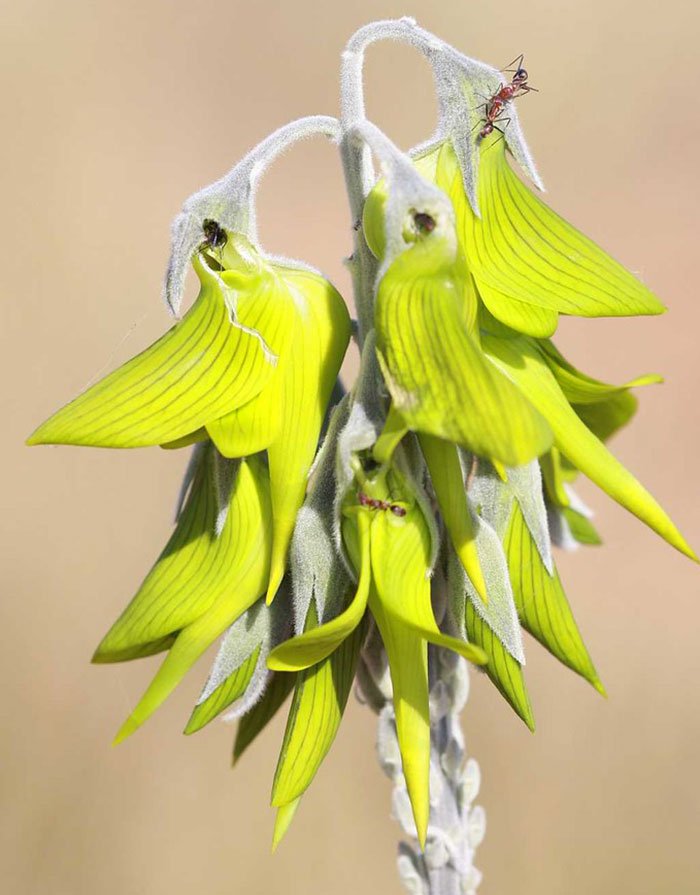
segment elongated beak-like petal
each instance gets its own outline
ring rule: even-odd
[[[149,348],[97,383],[42,424],[28,440],[29,444],[54,443],[123,448],[155,445],[174,441],[195,431],[206,423],[249,401],[259,393],[275,372],[274,359],[265,350],[262,338],[254,334],[275,326],[274,295],[253,278],[250,288],[240,294],[237,311],[239,326],[231,321],[221,276],[196,258],[195,267],[202,284],[198,299],[182,320]]]
[[[158,708],[204,651],[235,619],[258,599],[265,589],[269,572],[270,550],[270,497],[266,470],[260,458],[252,458],[241,463],[233,489],[226,525],[219,539],[226,545],[226,550],[217,550],[207,565],[207,573],[200,579],[203,602],[197,615],[181,627],[167,656],[148,689],[117,735],[115,742],[119,742],[131,734]],[[165,614],[163,607],[168,605],[167,593],[158,602],[158,612]],[[170,581],[176,592],[182,593],[182,581]],[[132,615],[141,609],[137,596],[132,606]],[[127,622],[120,619],[115,628],[122,628]],[[116,636],[113,629],[107,639]]]
[[[418,506],[414,504],[402,518],[389,513],[379,513],[373,521],[371,535],[371,553],[373,584],[370,593],[370,609],[378,625],[388,656],[392,682],[398,737],[405,779],[421,847],[425,842],[429,811],[430,730],[427,663],[427,642],[453,649],[469,660],[482,665],[487,657],[478,647],[440,632],[432,611],[429,573],[431,549],[429,530]]]
[[[564,358],[550,340],[539,342],[539,348],[565,396],[584,423],[601,441],[605,441],[630,421],[637,409],[638,403],[636,396],[630,393],[629,389],[663,382],[663,378],[657,374],[647,374],[633,379],[621,385],[612,385],[590,377],[578,370]]]
[[[572,408],[538,347],[526,337],[504,339],[484,334],[482,342],[484,349],[493,362],[521,388],[548,421],[554,433],[556,447],[579,469],[614,499],[644,522],[679,551],[697,561],[697,557],[668,516],[656,501],[621,463],[612,455],[601,441],[590,431]]]
[[[273,512],[273,551],[267,600],[272,601],[284,574],[287,552],[297,513],[303,501],[307,485],[308,473],[314,458],[327,405],[350,338],[350,319],[342,298],[326,279],[312,272],[287,268],[276,268],[278,315],[284,322],[286,347],[281,351],[277,371],[267,387],[249,404],[230,414],[207,424],[208,432],[224,456],[233,457],[264,449],[268,451]]]
[[[547,572],[530,533],[518,504],[513,502],[512,513],[504,543],[516,606],[523,627],[562,662],[587,680],[604,696],[605,691],[582,639],[555,569],[552,575]]]
[[[359,579],[355,595],[346,610],[329,621],[281,644],[274,649],[268,658],[268,667],[277,671],[299,671],[321,661],[332,653],[351,633],[359,624],[364,614],[368,602],[371,578],[370,545],[370,521],[366,513],[358,513],[357,523]]]
[[[591,317],[660,314],[666,309],[641,282],[594,243],[555,213],[524,185],[510,167],[505,156],[505,141],[495,134],[481,142],[478,185],[478,196],[481,218],[475,216],[464,194],[461,173],[452,145],[446,142],[441,149],[436,176],[437,184],[447,192],[454,205],[459,236],[483,300],[493,315],[508,325],[534,336],[552,335],[557,313]]]
[[[465,480],[456,446],[433,436],[421,435],[419,439],[422,451],[429,469],[431,480],[445,524],[456,552],[479,597],[486,603],[488,599],[487,589],[478,555],[475,537],[475,531],[467,501]]]
[[[298,677],[273,784],[271,802],[274,807],[281,807],[299,798],[309,786],[335,738],[351,690],[360,649],[366,630],[361,623],[330,655],[312,667],[301,671]]]

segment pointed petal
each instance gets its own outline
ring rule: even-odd
[[[195,431],[174,440],[165,442],[160,445],[163,449],[169,450],[173,450],[203,442],[208,439],[206,428],[201,427]]]
[[[392,684],[396,726],[403,771],[421,848],[425,845],[429,815],[430,731],[427,650],[427,643],[415,630],[403,623],[394,615],[385,611],[380,600],[373,600],[372,612],[380,631],[388,657]]]
[[[389,391],[396,406],[411,429],[443,438],[468,448],[478,454],[495,458],[512,467],[527,462],[547,450],[551,442],[551,433],[545,421],[520,391],[488,364],[475,340],[467,332],[463,292],[449,271],[424,271],[423,246],[419,244],[401,255],[392,263],[379,284],[375,309],[378,355]]]
[[[254,673],[260,653],[260,645],[243,662],[240,666],[233,670],[223,682],[203,701],[196,705],[184,730],[184,734],[191,734],[200,730],[216,717],[244,693]]]
[[[261,699],[242,717],[238,725],[233,751],[233,764],[237,762],[245,751],[272,719],[293,689],[297,675],[292,673],[274,672],[270,674],[270,680]]]
[[[466,601],[466,631],[470,641],[482,649],[489,658],[484,670],[497,688],[524,722],[534,732],[534,718],[526,688],[521,665],[507,652],[498,638],[484,620],[478,616],[473,601]]]
[[[576,511],[570,507],[564,507],[561,511],[568,525],[571,534],[578,543],[589,545],[598,545],[602,544],[602,540],[590,519],[586,516]]]
[[[213,486],[213,449],[209,445],[197,458],[197,466],[186,502],[174,532],[153,568],[127,607],[103,639],[92,658],[94,662],[112,662],[130,658],[146,645],[175,634],[210,608],[219,593],[225,586],[228,562],[233,543],[233,533],[229,527],[221,539],[215,537],[216,501]]]
[[[526,335],[538,338],[545,338],[550,336],[557,330],[559,319],[559,313],[555,310],[518,300],[481,280],[478,287],[478,292],[482,300],[492,315],[503,324]]]
[[[274,853],[289,829],[301,801],[300,797],[291,802],[278,808],[276,815],[271,850]]]
[[[549,499],[559,507],[567,507],[571,501],[567,491],[562,457],[557,447],[553,447],[549,452],[540,458],[540,465],[543,481]]]
[[[569,363],[557,349],[551,340],[547,339],[542,341],[539,346],[544,358],[561,388],[568,401],[573,404],[593,404],[606,401],[610,397],[616,394],[625,392],[631,388],[654,384],[662,383],[664,378],[657,374],[648,374],[638,377],[618,386],[608,384],[584,374]]]
[[[300,671],[325,659],[357,628],[364,614],[368,601],[371,577],[369,530],[369,520],[364,512],[358,515],[358,529],[360,560],[360,575],[355,595],[347,608],[339,615],[327,622],[279,645],[273,650],[268,658],[268,667],[276,671]]]
[[[467,501],[465,480],[456,446],[433,436],[421,435],[419,439],[422,451],[429,469],[431,480],[446,527],[455,550],[471,582],[479,597],[484,603],[488,602],[487,589],[479,559],[475,536],[475,531]]]
[[[264,468],[260,460],[253,458],[241,463],[234,491],[226,527],[220,538],[231,528],[235,542],[228,554],[223,586],[216,590],[209,609],[184,627],[142,698],[117,735],[116,742],[120,742],[136,730],[162,703],[177,685],[194,663],[218,636],[243,612],[253,604],[263,592],[269,569],[270,548],[268,531],[269,519],[269,492]]]
[[[279,807],[299,798],[308,787],[333,743],[344,711],[353,681],[361,644],[365,634],[365,626],[360,624],[339,646],[332,654],[318,664],[299,673],[272,789],[272,805]]]
[[[471,270],[478,284],[498,290],[503,296],[562,313],[584,316],[621,316],[662,313],[665,309],[655,296],[635,277],[594,243],[551,210],[521,182],[506,160],[504,140],[482,141],[480,158],[478,195],[481,219],[475,217],[465,198],[453,149],[448,143],[443,147],[438,168],[438,182],[448,193],[454,204],[460,234]]]
[[[389,409],[385,424],[373,448],[373,456],[377,463],[388,464],[397,446],[409,431],[403,416],[392,402]]]
[[[154,655],[169,649],[175,641],[177,634],[172,634],[152,641],[135,645],[131,647],[125,647],[123,650],[101,651],[101,647],[96,651],[91,660],[93,664],[106,664],[129,661]]]
[[[553,563],[546,508],[544,497],[541,469],[538,461],[532,461],[529,465],[508,469],[508,485],[517,501],[528,529],[532,537],[546,569],[551,573],[553,567]]]
[[[571,404],[579,417],[587,427],[591,431],[602,441],[607,441],[614,434],[628,423],[636,413],[638,406],[638,400],[636,396],[628,392],[617,392],[596,403],[580,404]]]
[[[272,634],[273,624],[272,613],[262,600],[258,600],[233,623],[224,634],[205,685],[184,732],[190,734],[202,728],[228,707],[246,694],[255,698],[261,682],[260,676],[267,676],[266,659]],[[251,693],[251,682],[255,676],[258,680],[253,684]]]
[[[279,370],[273,380],[260,395],[240,408],[222,417],[207,424],[206,431],[223,455],[230,458],[246,456],[259,452],[268,448],[280,431],[281,421],[279,413],[279,393],[280,387]]]
[[[462,583],[467,600],[473,603],[476,614],[486,622],[506,649],[521,665],[525,664],[524,647],[506,560],[501,540],[496,532],[485,520],[475,513],[472,505],[476,544],[482,567],[486,572],[489,589],[489,600],[486,605],[478,597],[470,581],[463,578]],[[449,571],[459,577],[460,569]]]
[[[28,444],[59,443],[123,448],[154,445],[173,441],[194,432],[205,423],[245,403],[258,394],[274,373],[274,368],[264,351],[258,338],[231,322],[220,284],[221,277],[196,262],[202,288],[198,299],[182,320],[152,346],[97,383],[46,421],[28,440]],[[238,305],[239,319],[247,327],[264,332],[267,339],[275,329],[274,296],[261,280],[259,286],[241,294]]]
[[[556,571],[551,577],[544,567],[519,508],[514,506],[511,521],[504,545],[508,558],[509,569],[519,615],[524,628],[562,662],[590,682],[598,692],[605,695],[605,691],[583,642]]]
[[[451,649],[475,664],[483,664],[487,657],[471,644],[444,634],[439,630],[433,614],[429,574],[431,554],[431,542],[429,530],[418,507],[415,503],[404,517],[397,517],[388,512],[378,513],[372,524],[370,541],[373,582],[375,586],[370,590],[370,609],[381,627],[377,614],[396,620],[433,644]]]
[[[273,519],[273,546],[267,600],[272,601],[284,574],[288,550],[297,513],[303,502],[309,473],[316,451],[327,407],[351,334],[350,318],[344,301],[327,280],[309,272],[291,269],[285,272],[285,279],[290,290],[295,294],[301,322],[295,333],[295,339],[288,363],[283,358],[280,364],[281,390],[280,413],[281,423],[278,436],[268,449]]]
[[[632,475],[587,428],[572,409],[536,346],[524,337],[506,340],[484,335],[483,342],[484,350],[497,366],[520,386],[534,404],[547,419],[554,433],[556,445],[572,463],[614,499],[648,525],[678,550],[693,559],[697,559],[694,553],[668,516],[654,499]]]

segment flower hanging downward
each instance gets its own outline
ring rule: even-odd
[[[430,722],[428,704],[427,642],[452,649],[478,665],[487,660],[481,650],[465,641],[442,633],[435,620],[431,603],[431,575],[433,548],[431,530],[419,500],[416,487],[395,465],[372,478],[362,477],[356,489],[351,489],[344,502],[342,528],[343,542],[358,577],[357,591],[346,610],[328,623],[312,629],[278,646],[269,656],[268,666],[279,671],[297,671],[320,662],[340,647],[360,623],[368,606],[379,629],[389,660],[403,767],[420,841],[425,841],[429,809]]]
[[[244,237],[221,230],[216,244],[205,243],[193,262],[201,284],[199,297],[183,319],[155,344],[86,391],[40,426],[29,440],[29,444],[56,443],[115,447],[162,445],[175,448],[210,437],[224,457],[241,457],[268,450],[273,520],[273,541],[268,600],[273,598],[281,581],[296,513],[302,503],[327,404],[349,340],[351,323],[343,300],[327,280],[312,270],[267,261]]]
[[[264,594],[269,574],[271,543],[269,475],[260,457],[239,462],[229,479],[230,495],[225,495],[225,517],[221,532],[217,535],[217,518],[220,511],[216,477],[216,450],[209,444],[200,451],[189,497],[171,539],[156,564],[127,608],[102,641],[93,660],[102,663],[128,660],[167,650],[168,655],[146,692],[119,732],[117,742],[131,734],[154,712],[177,685],[192,665],[223,632]]]

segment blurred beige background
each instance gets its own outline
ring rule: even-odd
[[[393,867],[398,827],[389,817],[389,787],[374,761],[374,718],[352,703],[335,745],[278,854],[269,856],[272,815],[266,803],[282,730],[281,718],[233,773],[228,768],[232,730],[218,723],[191,739],[179,734],[206,673],[206,662],[143,730],[116,750],[110,739],[149,679],[155,659],[119,667],[90,667],[90,652],[132,593],[164,542],[185,457],[181,454],[22,447],[22,440],[36,424],[99,374],[142,348],[170,324],[159,298],[170,220],[189,193],[223,173],[254,143],[292,116],[337,110],[338,56],[349,33],[368,19],[409,13],[467,53],[501,66],[523,50],[537,93],[520,101],[520,114],[554,206],[641,275],[671,307],[665,318],[629,321],[564,321],[557,342],[587,371],[616,379],[651,370],[667,374],[667,385],[644,392],[639,420],[614,444],[617,452],[663,502],[696,548],[700,546],[697,467],[700,305],[697,294],[698,110],[696,84],[699,13],[685,0],[649,5],[638,0],[446,2],[182,2],[3,0],[0,63],[4,133],[0,149],[2,276],[1,295],[3,456],[1,676],[4,694],[0,769],[3,891],[15,895],[142,895],[401,892]],[[489,832],[478,856],[484,895],[693,894],[700,886],[699,571],[592,487],[584,488],[607,544],[560,562],[567,591],[611,697],[605,701],[530,642],[527,673],[539,728],[530,736],[484,677],[474,680],[465,719],[470,751],[481,763]],[[260,216],[263,241],[272,250],[308,259],[348,288],[341,260],[351,244],[340,169],[333,150],[319,142],[306,144],[281,160],[262,185]],[[368,63],[369,111],[406,148],[432,130],[434,107],[426,65],[410,50],[387,45],[372,50]]]

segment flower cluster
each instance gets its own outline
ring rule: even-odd
[[[29,443],[193,449],[174,532],[140,589],[98,646],[93,661],[109,663],[167,652],[152,682],[117,735],[122,740],[152,715],[210,644],[222,637],[215,663],[184,732],[194,733],[220,714],[240,719],[233,753],[239,758],[291,692],[292,700],[272,793],[280,839],[334,738],[356,675],[369,703],[373,683],[388,669],[402,770],[420,844],[429,833],[431,748],[429,664],[433,648],[446,648],[482,667],[528,727],[535,726],[523,676],[522,628],[601,692],[603,687],[579,632],[554,565],[552,547],[599,543],[598,535],[571,484],[581,472],[675,547],[695,557],[667,514],[604,444],[636,411],[633,387],[661,381],[651,374],[615,387],[585,375],[565,360],[551,341],[561,314],[589,317],[659,314],[664,308],[642,283],[544,204],[513,172],[506,152],[532,168],[516,123],[505,133],[477,134],[478,92],[493,91],[501,76],[447,48],[441,56],[429,45],[443,91],[443,126],[432,143],[407,157],[370,123],[347,119],[343,133],[345,158],[375,152],[383,170],[366,197],[353,264],[364,263],[371,294],[358,294],[360,376],[346,395],[336,382],[353,330],[345,301],[326,278],[303,264],[269,257],[257,243],[248,213],[237,216],[230,204],[242,191],[206,191],[189,204],[175,236],[187,240],[201,292],[191,308],[162,338],[67,405],[36,430]]]

